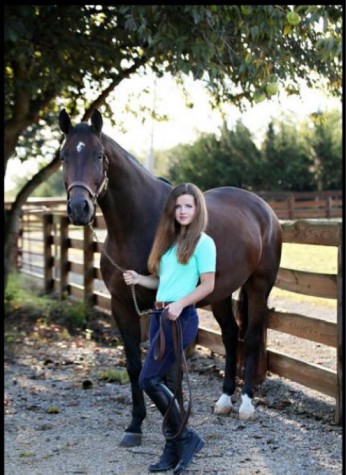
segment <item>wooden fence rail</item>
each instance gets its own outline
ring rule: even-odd
[[[337,275],[318,274],[289,269],[280,268],[275,286],[292,292],[337,300],[337,322],[333,323],[303,315],[277,310],[273,308],[268,310],[267,328],[332,347],[336,349],[337,363],[336,372],[319,365],[314,365],[271,349],[267,348],[267,367],[269,371],[328,395],[336,399],[335,421],[340,425],[343,415],[342,397],[343,385],[342,344],[343,324],[342,305],[341,220],[306,220],[282,221],[284,242],[338,247],[338,271]],[[110,312],[110,296],[103,284],[98,262],[105,234],[105,223],[102,215],[97,215],[93,224],[98,236],[98,242],[94,241],[90,227],[81,228],[71,225],[64,212],[33,212],[23,210],[23,228],[20,233],[21,248],[21,271],[44,277],[45,292],[56,291],[60,296],[68,295]],[[224,348],[220,333],[200,326],[198,337],[198,343],[224,355]]]
[[[343,204],[341,191],[312,191],[310,192],[258,192],[258,195],[267,201],[274,210],[280,219],[288,219],[292,220],[296,219],[313,218],[337,218],[342,217],[342,210]]]
[[[288,219],[293,220],[297,219],[328,218],[341,218],[343,211],[343,196],[341,190],[326,190],[322,191],[296,192],[255,192],[271,205],[279,219]],[[31,197],[27,202],[23,209],[35,207],[46,207],[50,209],[54,208],[64,210],[66,209],[66,198],[39,198]],[[12,204],[9,200],[5,205],[6,209]]]

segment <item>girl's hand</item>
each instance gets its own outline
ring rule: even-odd
[[[180,315],[182,312],[184,307],[182,306],[177,302],[173,302],[167,306],[166,309],[168,310],[167,315],[168,319],[173,321],[177,320]]]
[[[124,280],[127,285],[133,285],[138,284],[139,280],[139,276],[138,273],[132,270],[125,270],[123,274]]]
[[[153,289],[153,290],[158,288],[158,277],[153,275],[146,275],[140,274],[133,270],[127,270],[123,272],[123,276],[124,280],[127,285],[134,285],[138,284],[144,287],[149,289]]]

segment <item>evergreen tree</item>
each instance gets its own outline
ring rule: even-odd
[[[343,185],[342,168],[342,119],[339,111],[332,111],[325,113],[317,113],[312,116],[314,127],[311,139],[311,145],[314,157],[314,168],[316,184],[316,189],[333,190],[337,190],[342,189]]]
[[[313,161],[306,136],[302,135],[297,124],[286,121],[277,123],[272,122],[269,124],[267,133],[262,146],[263,158],[265,164],[266,190],[277,191],[282,190],[291,191],[307,191],[315,188],[313,169]]]

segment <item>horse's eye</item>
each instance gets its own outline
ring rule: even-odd
[[[101,152],[98,156],[99,161],[100,160],[103,160],[104,156],[103,152],[102,154]]]

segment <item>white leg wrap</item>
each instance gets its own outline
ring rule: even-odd
[[[244,394],[242,395],[241,396],[241,402],[242,400],[239,410],[239,419],[244,420],[251,420],[255,419],[255,410],[253,404],[252,406],[252,401],[250,397],[245,394]]]
[[[219,415],[226,415],[230,413],[232,409],[232,404],[230,395],[222,394],[218,401],[216,403],[214,409],[214,414]]]

